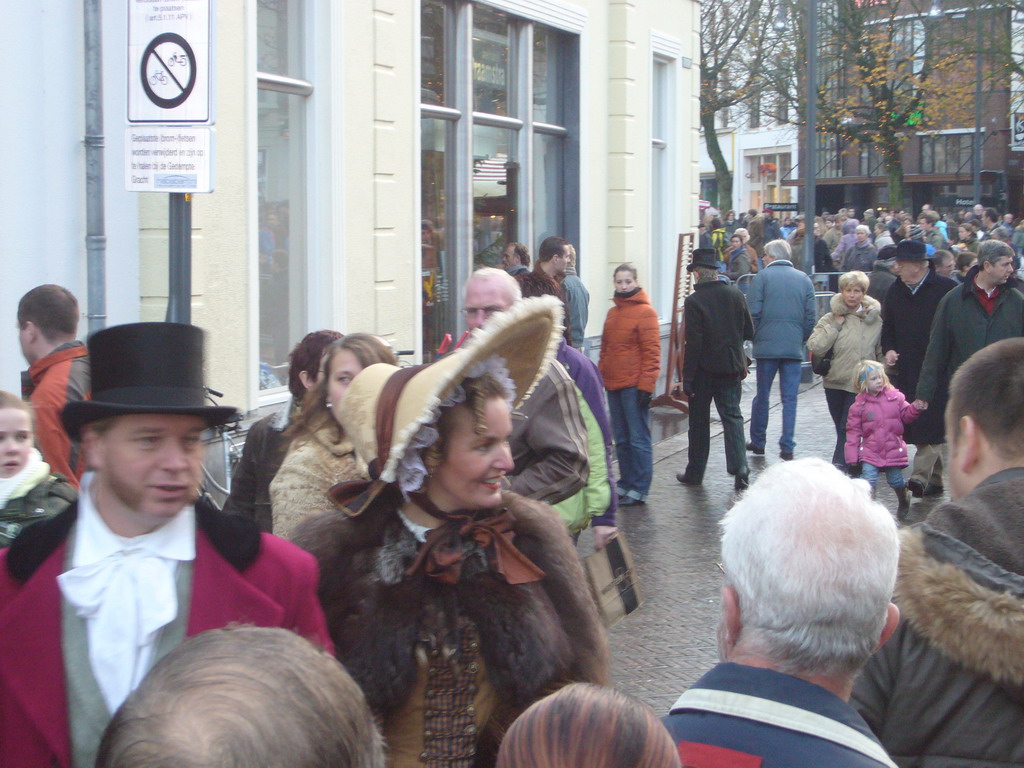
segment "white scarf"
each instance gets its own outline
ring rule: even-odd
[[[178,563],[195,560],[195,519],[193,506],[186,507],[165,525],[150,533],[131,538],[119,537],[110,530],[97,512],[90,488],[94,473],[86,473],[82,480],[71,569],[57,577],[62,594],[78,615],[86,620],[90,665],[110,712],[115,712],[148,671],[159,631],[178,616],[178,604],[175,577]]]
[[[0,510],[5,507],[10,499],[21,496],[49,475],[50,469],[49,465],[42,461],[42,457],[37,449],[31,448],[25,466],[10,478],[0,478]],[[24,492],[18,493],[24,488]]]

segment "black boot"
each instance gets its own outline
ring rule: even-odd
[[[910,503],[907,488],[894,489],[896,496],[898,500],[897,519],[903,521],[909,513],[910,509]]]
[[[695,473],[692,473],[689,467],[687,467],[686,471],[682,473],[677,473],[676,478],[679,483],[690,486],[698,486],[702,485],[702,478]]]

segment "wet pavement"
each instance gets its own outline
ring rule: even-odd
[[[644,605],[609,632],[613,661],[612,669],[615,685],[649,703],[658,713],[665,713],[678,696],[717,661],[716,629],[718,613],[718,594],[722,575],[718,565],[718,523],[735,499],[732,477],[726,474],[721,427],[713,407],[711,452],[703,487],[681,486],[674,477],[686,467],[685,420],[670,409],[657,409],[655,420],[672,420],[685,431],[656,443],[654,450],[654,479],[647,505],[622,509],[617,520],[628,541],[638,569]],[[836,438],[820,382],[802,384],[798,400],[795,457],[815,456],[830,460]],[[781,412],[776,383],[770,413],[765,457],[748,455],[752,483],[763,469],[779,461],[778,444],[781,428]],[[914,500],[907,523],[920,521],[943,497]],[[894,513],[897,500],[882,477],[878,485],[878,499]],[[754,386],[753,374],[744,384],[742,411],[748,421]],[[593,550],[590,536],[585,532],[578,547],[584,556]]]

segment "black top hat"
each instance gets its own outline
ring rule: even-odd
[[[210,426],[226,423],[238,413],[234,407],[206,405],[203,378],[203,330],[187,324],[153,322],[121,325],[99,331],[88,339],[91,374],[92,400],[69,402],[62,411],[62,421],[69,435],[78,440],[81,427],[95,421],[114,416],[145,413],[200,416]]]
[[[687,267],[687,271],[692,271],[698,267],[705,267],[711,269],[717,270],[718,264],[717,252],[715,249],[701,248],[693,250],[691,263]]]
[[[925,244],[921,241],[917,240],[903,239],[896,246],[896,253],[894,257],[895,261],[923,261],[927,260],[927,250]]]

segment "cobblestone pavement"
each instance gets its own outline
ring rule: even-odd
[[[627,538],[639,571],[645,605],[610,631],[614,684],[650,704],[659,713],[665,713],[678,696],[717,661],[716,631],[721,573],[718,564],[718,523],[734,500],[733,478],[726,474],[720,423],[712,421],[711,453],[703,487],[682,487],[674,477],[686,467],[686,432],[655,444],[654,480],[647,505],[619,510],[619,526]],[[817,456],[830,460],[836,437],[820,383],[805,384],[798,400],[795,457]],[[781,429],[781,410],[776,394],[771,407],[765,457],[748,456],[752,482],[761,470],[779,461],[777,445]],[[914,500],[908,522],[918,522],[940,499]],[[896,509],[895,496],[881,478],[877,496],[891,511]],[[746,381],[742,407],[745,418],[749,420],[754,376]],[[579,547],[583,555],[592,551],[591,539],[585,535]]]

